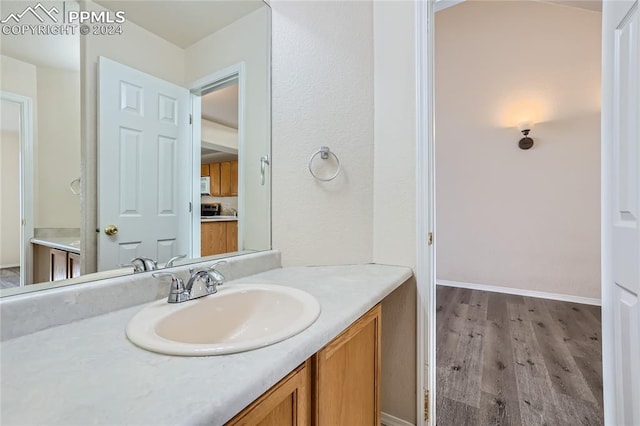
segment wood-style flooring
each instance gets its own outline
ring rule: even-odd
[[[437,399],[436,416],[438,426],[490,425],[531,426],[543,425],[552,426],[602,425],[601,319],[599,307],[565,302],[449,287],[437,286]]]

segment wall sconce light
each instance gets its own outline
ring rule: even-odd
[[[531,148],[534,144],[534,140],[528,136],[531,130],[531,123],[522,123],[519,127],[521,132],[524,137],[518,141],[518,145],[520,149],[527,150]]]

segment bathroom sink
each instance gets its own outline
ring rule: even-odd
[[[314,297],[303,291],[285,286],[252,284],[221,286],[216,294],[185,302],[169,304],[165,299],[153,303],[144,308],[129,321],[126,330],[128,339],[138,346],[151,351],[170,355],[193,356],[203,356],[227,354],[256,349],[282,341],[299,333],[314,323],[320,313],[320,305]]]

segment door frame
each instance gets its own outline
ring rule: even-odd
[[[436,321],[435,292],[435,251],[437,237],[431,247],[433,251],[426,250],[423,237],[429,232],[433,232],[435,223],[435,139],[434,135],[435,123],[434,105],[435,99],[435,35],[434,28],[435,12],[457,4],[465,0],[416,0],[415,7],[416,41],[416,149],[417,231],[419,236],[417,246],[417,270],[416,274],[418,295],[417,336],[417,383],[418,387],[417,426],[436,426],[436,346],[435,325]],[[603,349],[602,353],[603,375],[603,412],[607,425],[615,416],[615,374],[613,360],[613,322],[610,310],[612,297],[605,285],[610,277],[612,261],[610,254],[611,248],[610,233],[607,226],[610,216],[611,196],[609,184],[612,174],[612,148],[605,141],[611,124],[602,110],[601,115],[602,124],[601,149],[601,253],[602,277],[602,330]],[[603,73],[603,104],[609,100],[611,91],[606,89],[604,78],[611,66],[606,62],[607,56],[603,45],[602,59]],[[421,400],[423,389],[429,389],[430,418],[427,422],[422,415],[423,401]]]
[[[34,196],[34,167],[33,138],[33,103],[31,98],[5,91],[0,91],[0,99],[16,103],[20,106],[20,162],[19,166],[20,182],[20,216],[22,223],[20,234],[20,287],[24,286],[33,282],[33,251],[31,240],[34,236],[33,204]]]
[[[200,213],[201,206],[200,183],[200,167],[195,166],[201,163],[201,93],[209,88],[213,87],[225,80],[236,77],[238,82],[238,188],[244,188],[244,166],[243,162],[245,145],[246,86],[246,63],[242,61],[207,75],[186,86],[192,95],[192,146],[193,150],[192,161],[194,165],[192,180],[193,184],[191,197],[193,209],[192,222],[192,252],[194,256],[200,255],[201,247],[201,235],[200,231],[201,223]],[[241,213],[238,220],[238,250],[241,251],[244,247],[244,226]],[[238,191],[238,212],[245,212],[244,191]]]
[[[435,136],[434,130],[435,116],[434,70],[435,64],[434,46],[435,35],[433,26],[436,0],[417,0],[415,4],[416,88],[416,210],[417,252],[416,262],[417,302],[417,381],[417,410],[416,417],[418,426],[434,426],[436,417],[436,349],[435,250],[437,239],[435,235]],[[430,245],[430,232],[433,237]]]

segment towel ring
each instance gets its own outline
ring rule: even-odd
[[[69,187],[71,191],[74,195],[80,195],[80,188],[81,178],[79,177],[75,179],[69,184]]]
[[[326,146],[323,146],[311,156],[309,160],[308,167],[309,171],[314,178],[318,180],[326,182],[332,180],[336,178],[340,172],[341,168],[340,161],[336,154],[330,150],[330,148]],[[312,169],[312,162],[318,154],[323,161],[329,158],[329,155],[333,156],[337,164],[336,170],[333,175],[327,178],[320,177],[315,174]]]

